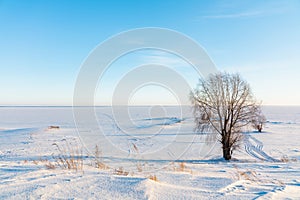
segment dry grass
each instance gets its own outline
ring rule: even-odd
[[[106,169],[110,169],[110,167],[105,164],[104,163],[102,157],[102,152],[99,148],[97,144],[95,147],[95,167],[99,169],[106,170]]]
[[[184,162],[180,162],[179,165],[179,166],[178,170],[182,172],[185,171],[186,167],[186,164]]]
[[[78,145],[74,145],[65,141],[65,144],[63,145],[59,145],[56,143],[52,144],[57,148],[58,154],[58,155],[52,157],[56,160],[56,165],[61,168],[64,169],[79,171],[83,171],[83,155],[82,148],[80,151]]]
[[[257,173],[255,171],[251,170],[243,170],[239,169],[235,164],[234,167],[236,170],[236,171],[235,175],[238,180],[247,180],[253,182],[257,182],[261,180],[257,177]]]
[[[48,161],[49,162],[45,164],[45,167],[48,169],[52,169],[50,170],[56,169],[55,163],[54,165],[52,162]]]
[[[179,162],[177,166],[174,162],[172,163],[171,164],[172,170],[178,172],[186,172],[192,174],[193,174],[193,171],[187,167],[185,162]]]
[[[249,169],[243,170],[239,169],[235,164],[234,167],[236,170],[236,171],[235,175],[238,180],[247,180],[253,182],[255,182],[258,183],[263,181],[259,178],[258,179],[258,175],[256,171]]]
[[[56,166],[54,162],[50,162],[48,159],[42,159],[41,158],[38,160],[34,160],[33,161],[32,160],[33,164],[37,165],[41,164],[46,165],[44,166],[48,169],[56,169]],[[27,164],[29,162],[26,160],[23,162]]]
[[[261,180],[257,177],[257,173],[255,171],[251,170],[246,170],[244,171],[239,171],[238,173],[238,177],[239,179],[248,180],[252,182],[258,182]]]
[[[284,186],[285,184],[283,181],[269,177],[270,176],[265,176],[264,178],[260,177],[259,178],[260,174],[253,170],[248,170],[250,169],[245,170],[241,170],[236,166],[234,165],[235,170],[236,168],[235,178],[236,176],[237,180],[247,180],[255,183],[258,184],[264,183],[265,184],[274,184],[280,186]]]
[[[151,169],[148,164],[147,162],[137,162],[136,165],[137,172],[141,173],[142,172],[149,170],[151,170]]]
[[[137,163],[136,166],[138,172],[142,172],[143,170],[143,168],[141,164],[139,163]]]
[[[156,182],[158,182],[157,176],[155,175],[151,175],[148,177],[151,181],[152,180]]]
[[[36,160],[31,161],[36,165],[38,165],[40,163]]]
[[[297,159],[293,158],[292,159],[285,155],[281,157],[280,161],[285,163],[292,162],[297,162]]]
[[[139,154],[139,150],[137,146],[135,146],[137,145],[133,143],[132,146],[133,144],[133,148],[136,153]]]
[[[126,171],[124,171],[123,167],[119,167],[118,169],[115,169],[113,174],[117,175],[126,176],[130,173]]]

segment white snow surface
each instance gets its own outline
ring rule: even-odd
[[[300,107],[275,107],[267,106],[262,108],[268,121],[261,134],[249,128],[244,133],[244,140],[239,149],[234,151],[232,161],[226,161],[222,159],[220,145],[213,142],[204,134],[196,134],[191,110],[188,106],[181,110],[179,107],[131,107],[127,109],[116,108],[113,113],[110,107],[95,107],[95,113],[99,128],[82,129],[76,126],[73,118],[72,107],[0,107],[0,199],[300,199]],[[60,166],[58,158],[70,156],[82,164],[82,169],[67,169]],[[96,158],[107,166],[105,169],[96,167]],[[59,126],[59,129],[49,129],[48,126]],[[96,144],[99,150],[96,156]]]

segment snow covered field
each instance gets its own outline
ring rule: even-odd
[[[182,111],[175,107],[168,107],[164,109],[160,107],[132,107],[129,113],[131,121],[126,118],[127,114],[124,109],[116,110],[114,117],[109,107],[96,107],[96,115],[98,122],[101,126],[103,135],[98,134],[97,130],[78,133],[74,121],[71,107],[0,107],[0,199],[300,199],[300,133],[300,107],[264,107],[264,112],[268,121],[262,133],[250,131],[244,134],[244,143],[238,151],[234,152],[232,161],[227,162],[221,159],[221,150],[219,145],[212,142],[207,146],[205,135],[198,135],[193,133],[194,124],[190,110],[186,108]],[[64,159],[73,163],[70,170],[58,160]],[[59,129],[53,127],[49,129],[49,126],[59,126]],[[117,118],[117,124],[112,120]]]

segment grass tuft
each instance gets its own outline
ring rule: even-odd
[[[130,172],[124,171],[123,167],[119,167],[119,168],[114,170],[114,174],[116,175],[127,176],[129,173]]]
[[[281,157],[280,161],[285,163],[292,162],[297,162],[297,159],[293,158],[289,158],[289,157],[285,155]]]
[[[236,170],[236,176],[238,180],[247,180],[253,182],[257,182],[255,183],[261,182],[261,179],[258,178],[257,173],[253,170],[248,169],[246,170],[240,170],[235,164],[234,167]]]
[[[54,165],[53,163],[49,161],[49,162],[45,164],[45,165],[47,169],[52,169],[50,170],[56,169],[55,163]]]
[[[80,150],[78,146],[71,143],[68,143],[65,139],[65,144],[63,145],[58,145],[57,143],[53,143],[54,147],[55,145],[58,151],[58,155],[52,157],[56,160],[56,163],[60,168],[65,169],[79,171],[83,171],[83,154],[82,149]]]

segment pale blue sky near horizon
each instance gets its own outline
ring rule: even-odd
[[[206,51],[220,71],[239,72],[250,84],[256,97],[267,105],[300,105],[300,93],[298,89],[300,85],[300,21],[300,1],[293,0],[285,1],[174,1],[169,0],[163,1],[156,0],[152,1],[61,1],[57,0],[49,1],[42,1],[0,0],[0,96],[0,105],[72,105],[72,100],[75,81],[83,61],[96,46],[111,36],[130,29],[146,27],[158,27],[172,29],[182,33],[192,38],[200,44]],[[176,65],[176,59],[169,55],[161,54],[151,54],[147,55],[129,56],[125,61],[129,69],[132,63],[143,63],[129,60],[143,57],[145,62],[153,59],[164,64]],[[105,80],[117,80],[122,66],[116,63],[113,70],[109,73]],[[162,97],[162,91],[152,89],[153,99],[167,99],[171,96]],[[139,103],[148,103],[150,96],[148,94],[143,101],[143,92],[136,95]],[[104,90],[99,97],[99,103],[104,95],[103,103],[109,101]],[[179,68],[178,71],[189,77],[190,72]]]

